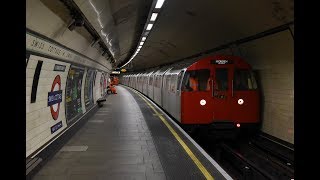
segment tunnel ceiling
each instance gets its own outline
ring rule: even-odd
[[[200,1],[188,0],[166,0],[159,15],[140,52],[129,64],[132,70],[137,70],[155,66],[176,61],[194,54],[221,46],[237,40],[251,36],[287,23],[293,22],[293,0],[260,0],[258,1],[246,0],[239,1],[229,0],[220,1],[216,0],[204,0]],[[130,58],[137,46],[153,0],[74,0],[83,13],[89,21],[98,32],[102,31],[109,36],[108,44],[110,39],[116,61],[116,65],[123,64]]]
[[[94,28],[108,48],[110,52],[114,58],[116,65],[122,62],[130,57],[134,52],[136,45],[138,42],[148,15],[152,2],[152,0],[73,0]]]

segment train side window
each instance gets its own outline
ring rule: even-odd
[[[216,75],[215,90],[224,91],[228,90],[228,69],[224,68],[217,68],[216,71]]]
[[[157,78],[157,87],[160,88],[161,76],[162,75],[158,75]]]
[[[166,86],[168,87],[166,87],[169,92],[170,90],[170,79],[171,75],[168,75],[166,79]]]
[[[171,78],[171,82],[170,80],[171,84],[170,82],[171,85],[170,90],[171,92],[175,92],[176,88],[177,80],[177,76],[176,75],[172,75]]]
[[[180,88],[180,86],[179,86],[182,79],[183,70],[179,73],[178,77],[177,86],[177,90],[181,89]]]
[[[149,80],[149,85],[152,85],[153,83],[153,77],[154,76],[150,75]]]
[[[183,78],[181,87],[181,91],[191,91],[192,90],[189,84],[189,80],[190,74],[188,71],[186,71]]]

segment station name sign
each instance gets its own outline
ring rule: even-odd
[[[61,121],[57,123],[51,127],[51,134],[52,134],[62,127],[62,121]]]
[[[51,106],[58,103],[62,102],[62,90],[60,90],[58,91],[48,92],[48,106]]]
[[[27,31],[26,34],[26,50],[29,51],[39,53],[43,55],[48,55],[48,56],[64,60],[70,62],[76,63],[91,67],[94,67],[103,71],[109,71],[108,66],[109,65],[105,62],[101,64],[85,56],[84,55],[70,49],[68,49],[46,39]],[[55,71],[63,71],[64,67],[60,65],[61,66],[57,65],[54,70]]]
[[[54,69],[54,71],[59,71],[64,72],[66,68],[66,66],[64,65],[55,64]]]
[[[231,60],[211,60],[211,64],[220,64],[218,65],[227,64],[231,64],[234,62]]]

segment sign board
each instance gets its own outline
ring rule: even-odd
[[[50,110],[53,118],[55,120],[57,120],[59,115],[60,104],[62,101],[62,95],[61,84],[61,80],[60,75],[57,75],[54,80],[51,88],[51,92],[48,92],[48,106],[50,106]]]
[[[52,134],[62,127],[62,121],[59,122],[51,127],[51,134]]]
[[[231,64],[234,62],[231,60],[211,60],[211,64],[217,64],[221,65],[226,64]]]
[[[106,72],[109,72],[108,64],[107,61],[103,61],[99,63],[87,57],[75,52],[65,48],[66,47],[61,47],[61,46],[48,40],[38,36],[30,32],[26,32],[26,50],[57,58],[70,62],[81,64],[89,67],[93,67]]]
[[[54,69],[54,71],[59,71],[64,72],[66,68],[66,66],[64,65],[55,64]]]

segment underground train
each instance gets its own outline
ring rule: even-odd
[[[189,131],[193,131],[202,127],[206,127],[214,132],[220,132],[228,130],[240,132],[240,130],[255,131],[260,127],[260,102],[259,93],[255,76],[250,65],[241,57],[225,55],[217,55],[208,57],[202,58],[193,63],[178,65],[174,64],[170,67],[164,67],[150,71],[127,74],[121,77],[120,83],[133,88],[139,91],[147,96],[174,118],[182,127]]]

